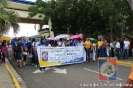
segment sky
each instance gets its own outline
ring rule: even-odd
[[[15,36],[13,32],[13,28],[10,28],[10,30],[7,34],[7,36],[14,37],[16,37],[27,36],[25,37],[35,35],[37,34],[37,30],[35,30],[34,26],[35,28],[35,24],[29,24],[23,23],[19,23],[20,27],[20,30]]]
[[[38,33],[38,29],[37,31],[38,26],[36,24],[36,31],[35,28],[35,24],[19,23],[20,27],[20,31],[15,35],[17,36],[14,35],[13,30],[11,27],[10,30],[6,35],[6,36],[13,37],[19,37],[24,36],[28,37],[33,35],[37,35]],[[46,25],[44,25],[43,28],[46,28]],[[48,29],[48,26],[47,27]]]

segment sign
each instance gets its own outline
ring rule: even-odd
[[[99,66],[98,64],[99,72],[98,70],[99,74],[99,79],[100,81],[104,81],[117,80],[117,64],[116,63],[117,59],[113,58],[108,58],[110,59],[105,58],[107,59],[99,59]]]
[[[66,65],[70,64],[79,63],[86,61],[86,54],[84,49],[85,48],[81,46],[79,47],[74,46],[76,47],[43,47],[41,46],[37,48],[38,56],[38,60],[41,68],[42,67],[53,66],[62,65]]]

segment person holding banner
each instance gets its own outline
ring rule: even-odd
[[[80,40],[77,40],[76,46],[83,46],[84,45],[82,41],[82,39],[78,39]]]
[[[45,46],[45,39],[42,38],[40,44],[39,42],[38,46]],[[40,71],[43,71],[41,70],[46,68],[44,67],[40,67]]]
[[[40,43],[36,37],[35,40],[32,45],[33,47],[34,58],[33,62],[34,60],[35,67],[38,67],[39,63],[38,64],[38,60],[37,47],[38,47]]]

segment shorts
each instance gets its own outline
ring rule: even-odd
[[[16,52],[16,59],[18,60],[22,60],[22,53],[20,52]]]

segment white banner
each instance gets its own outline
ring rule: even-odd
[[[76,63],[80,63],[86,61],[86,54],[84,49],[85,48],[81,46],[79,47],[74,46],[76,47],[41,47],[43,46],[37,48],[38,55],[38,58],[40,66],[41,67],[51,66],[62,65],[72,64]]]

